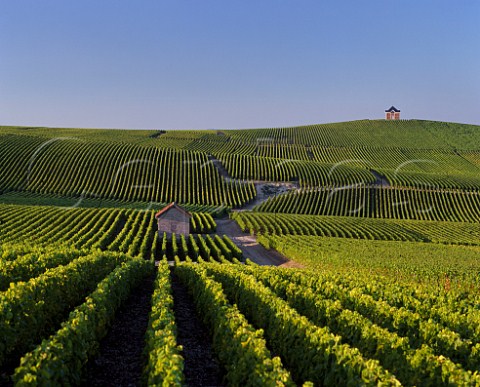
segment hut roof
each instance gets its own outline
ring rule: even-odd
[[[393,106],[392,106],[388,109],[384,111],[387,112],[392,112],[392,111],[396,112],[400,112],[400,110],[399,110]]]
[[[174,202],[171,203],[159,211],[155,214],[155,218],[157,218],[157,219],[163,215],[170,210],[174,208],[184,213],[186,216],[191,217],[192,215],[187,211],[181,207],[179,206]]]

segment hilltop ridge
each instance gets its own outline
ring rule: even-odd
[[[422,120],[401,120],[397,121],[375,120],[358,120],[352,121],[273,128],[243,129],[215,129],[179,130],[137,129],[98,129],[37,127],[17,126],[0,126],[0,134],[18,134],[42,137],[65,137],[72,136],[87,140],[105,140],[136,143],[141,144],[173,146],[180,148],[188,146],[191,142],[197,140],[223,143],[233,140],[245,142],[274,142],[288,145],[349,146],[395,147],[464,149],[462,150],[480,149],[480,126],[476,125]]]

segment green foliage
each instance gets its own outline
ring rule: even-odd
[[[80,382],[81,369],[107,329],[117,307],[129,293],[132,285],[160,259],[146,339],[144,383],[151,385],[180,385],[184,384],[182,350],[177,344],[167,260],[175,261],[175,270],[192,292],[198,310],[213,333],[213,345],[226,371],[229,385],[287,385],[311,381],[319,385],[441,385],[480,385],[480,327],[478,267],[480,188],[479,126],[413,120],[391,121],[360,121],[289,128],[211,131],[123,131],[0,127],[0,224],[0,365],[18,359],[28,351],[15,375],[17,384],[72,384]],[[259,242],[316,270],[262,268],[246,258],[231,239],[214,235],[217,226],[212,216],[252,202],[258,194],[273,195],[247,179],[280,182],[292,192],[277,195],[256,207],[256,212],[239,212],[232,215],[244,231],[257,235]],[[154,212],[172,201],[180,202],[191,214],[191,235],[158,235]]]
[[[452,361],[461,358],[465,359],[462,352],[468,356],[470,351],[453,332],[449,332],[455,347],[452,353],[446,347],[439,349],[437,344],[434,349],[426,344],[416,345],[406,337],[402,337],[398,334],[381,327],[362,314],[364,310],[351,310],[342,305],[341,299],[326,298],[317,289],[313,289],[304,282],[298,282],[282,278],[282,273],[277,270],[254,270],[245,267],[245,271],[251,274],[268,286],[279,296],[286,300],[290,306],[319,326],[326,326],[335,334],[340,335],[345,342],[360,349],[364,356],[380,360],[381,365],[393,373],[404,385],[418,385],[426,381],[437,386],[457,384],[466,385],[480,382],[480,376],[475,376]],[[440,333],[435,324],[430,322],[424,322],[429,325],[430,337],[441,336],[447,337],[449,329],[443,328]],[[463,362],[468,367],[476,371],[475,365]],[[439,354],[451,355],[444,359]],[[404,319],[409,318],[404,314]],[[422,331],[426,329],[419,327]]]
[[[223,235],[222,239],[226,247],[227,248],[231,251],[232,257],[233,259],[237,259],[241,261],[244,258],[242,250],[227,236]]]
[[[310,161],[290,159],[284,159],[256,156],[250,156],[239,154],[222,154],[217,156],[231,176],[237,179],[246,179],[268,181],[298,181],[301,187],[335,186],[373,183],[375,178],[364,166],[338,165]],[[282,143],[280,146],[285,147]]]
[[[245,211],[232,214],[232,218],[237,222],[243,231],[259,235],[271,234],[280,235],[303,235],[329,237],[359,239],[396,241],[429,242],[449,244],[479,245],[480,223],[448,222],[412,220],[380,219],[345,217],[321,216],[289,214],[255,213]]]
[[[207,272],[220,282],[229,298],[237,304],[239,308],[255,326],[263,328],[267,339],[274,351],[280,355],[291,372],[296,382],[312,381],[317,384],[333,385],[332,384],[400,385],[396,378],[380,366],[378,361],[364,359],[358,350],[342,343],[340,337],[332,335],[328,329],[315,326],[272,292],[252,277],[235,270],[236,265],[207,265]]]
[[[162,247],[155,257],[156,259],[165,258],[172,261],[176,255],[181,262],[190,259],[196,261],[200,258],[207,260],[212,258],[218,261],[224,259],[228,261],[232,261],[234,257],[238,259],[242,259],[243,255],[241,250],[232,241],[227,238],[222,238],[217,235],[195,235],[190,234],[188,238],[181,234],[168,236],[165,233],[162,240]]]
[[[110,253],[95,254],[84,257],[80,257],[65,266],[60,266],[48,270],[43,274],[26,282],[13,283],[5,292],[0,293],[0,350],[0,364],[3,364],[7,356],[17,356],[29,348],[47,334],[51,333],[60,322],[64,313],[74,306],[93,289],[102,278],[111,271],[121,262],[126,260],[126,257]]]
[[[415,284],[422,283],[443,288],[448,279],[449,287],[469,287],[480,288],[480,282],[478,276],[480,269],[480,263],[478,259],[480,252],[480,247],[474,246],[437,245],[425,243],[360,240],[306,236],[291,236],[260,236],[259,240],[290,258],[303,264],[321,271],[335,271],[345,273],[356,272],[367,276],[375,273]]]
[[[0,291],[4,291],[8,288],[10,283],[22,281],[26,281],[33,277],[37,276],[49,269],[60,265],[64,265],[77,258],[83,255],[88,255],[87,251],[84,251],[60,247],[55,250],[43,253],[39,253],[35,252],[19,256],[16,260],[8,260],[0,259]]]
[[[280,358],[276,357],[272,359],[268,350],[261,330],[255,330],[240,312],[237,307],[229,304],[220,284],[207,276],[203,270],[191,264],[183,264],[175,267],[175,272],[187,286],[194,298],[196,306],[204,321],[213,332],[213,343],[215,351],[220,360],[225,367],[227,372],[226,376],[229,385],[238,386],[244,385],[251,386],[269,386],[294,385],[289,374],[282,366]]]
[[[144,372],[144,381],[147,386],[182,386],[184,383],[183,366],[183,359],[181,355],[182,348],[177,345],[175,320],[173,312],[173,302],[169,277],[170,273],[169,267],[165,260],[159,263],[152,299],[152,306],[146,335],[144,352],[147,358],[147,362]]]
[[[202,234],[211,233],[215,232],[216,228],[216,224],[212,216],[208,213],[203,213],[193,212],[190,221],[191,233]]]
[[[117,142],[115,138],[105,141],[86,140],[79,138],[83,133],[77,132],[75,136],[59,137],[53,130],[49,137],[35,136],[35,131],[19,134],[5,135],[5,130],[0,130],[0,143],[3,151],[0,157],[0,191],[24,191],[44,195],[57,195],[81,199],[102,198],[119,201],[153,203],[168,203],[173,201],[185,204],[237,207],[252,199],[255,194],[254,186],[249,182],[227,181],[221,176],[206,154],[169,148],[159,148],[152,143],[139,145],[127,142]],[[185,185],[196,189],[184,189]],[[118,135],[114,132],[109,132],[114,137]]]
[[[20,366],[16,368],[13,378],[16,385],[21,386],[33,385],[38,386],[65,385],[80,384],[83,366],[96,350],[100,339],[105,336],[109,326],[115,316],[115,312],[121,304],[129,295],[131,291],[152,269],[152,265],[146,261],[136,259],[124,262],[99,283],[95,291],[87,297],[85,302],[70,313],[68,320],[63,323],[61,328],[58,332],[42,342],[35,350],[27,354],[21,359]]]
[[[255,211],[334,216],[344,216],[368,218],[425,220],[480,223],[477,210],[480,206],[480,192],[468,191],[455,191],[427,189],[384,188],[359,185],[351,187],[332,188],[324,187],[319,189],[296,191],[270,198],[265,202],[255,207]]]
[[[480,316],[476,308],[477,298],[474,293],[468,301],[464,292],[433,292],[428,287],[422,291],[418,291],[413,297],[408,295],[411,290],[408,286],[400,285],[390,282],[384,278],[360,277],[358,275],[349,277],[341,276],[330,273],[305,273],[283,270],[272,274],[311,290],[315,296],[323,299],[335,301],[339,307],[357,312],[367,318],[373,323],[392,332],[397,332],[399,336],[407,337],[412,348],[419,349],[428,346],[428,350],[439,356],[446,356],[453,361],[461,364],[467,368],[476,371],[480,363],[476,347],[476,343],[480,342],[480,337],[476,325]],[[399,302],[398,297],[400,293],[404,298],[400,307],[390,305]],[[380,288],[382,296],[372,295],[375,288]],[[462,308],[468,316],[457,311]],[[255,275],[262,275],[259,269]]]

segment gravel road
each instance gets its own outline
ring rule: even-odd
[[[278,252],[272,249],[268,250],[258,243],[255,236],[244,232],[241,229],[235,221],[231,219],[216,219],[217,229],[216,233],[219,235],[226,235],[238,246],[242,249],[245,258],[248,258],[252,261],[260,265],[271,265],[285,267],[303,268],[304,266],[288,259]]]

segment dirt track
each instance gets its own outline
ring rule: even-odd
[[[288,260],[285,256],[274,250],[268,250],[257,242],[256,237],[242,231],[241,229],[235,221],[231,219],[220,219],[216,221],[217,225],[217,229],[216,233],[219,235],[227,235],[236,244],[242,249],[245,257],[260,265],[271,265],[285,267],[303,268],[304,266],[293,261]]]

